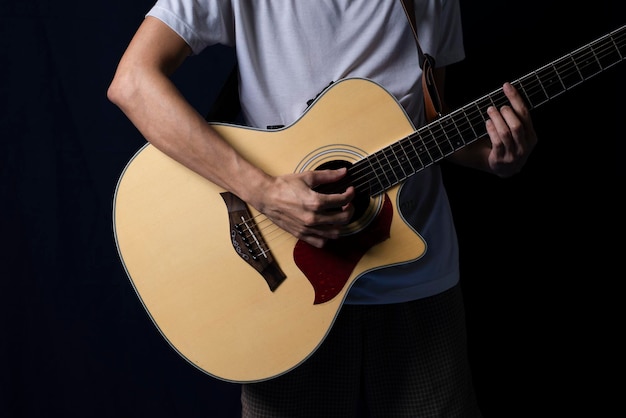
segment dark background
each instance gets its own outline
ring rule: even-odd
[[[118,109],[107,101],[105,92],[122,52],[153,1],[0,0],[0,236],[4,242],[0,265],[0,417],[236,417],[239,411],[237,385],[217,381],[192,367],[168,346],[143,310],[120,264],[112,232],[112,199],[118,175],[144,140]],[[623,224],[621,206],[624,171],[619,159],[624,150],[623,117],[626,68],[623,63],[533,111],[540,142],[522,174],[506,180],[447,166],[445,171],[462,248],[462,281],[468,311],[469,347],[480,404],[486,417],[564,416],[574,412],[597,417],[606,400],[601,381],[615,370],[607,361],[617,333],[619,308],[610,296],[618,294]],[[465,104],[616,28],[626,20],[608,0],[596,1],[579,10],[568,0],[515,1],[462,1],[468,59],[449,70],[448,100],[453,107]],[[207,112],[233,60],[229,50],[216,48],[191,59],[175,79],[201,113]]]

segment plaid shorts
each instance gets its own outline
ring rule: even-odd
[[[242,417],[294,418],[299,417],[327,418],[372,417],[392,418],[399,417],[451,417],[477,418],[481,416],[476,401],[467,354],[465,318],[461,287],[457,286],[438,295],[406,303],[383,305],[344,305],[327,337],[316,352],[296,369],[268,381],[242,385]]]

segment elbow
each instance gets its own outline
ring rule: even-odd
[[[119,107],[121,107],[124,101],[124,92],[128,90],[122,78],[119,74],[116,74],[107,89],[106,94],[108,100]]]
[[[137,92],[140,86],[137,81],[141,78],[133,71],[128,70],[123,66],[119,66],[110,84],[107,89],[106,94],[108,100],[122,109],[126,108],[132,104],[132,100],[137,96]]]

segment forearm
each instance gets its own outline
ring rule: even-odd
[[[287,173],[271,176],[245,159],[192,107],[169,78],[184,61],[191,51],[185,40],[158,19],[148,17],[144,20],[121,59],[107,94],[110,100],[117,105],[150,143],[180,163],[219,186],[235,194],[265,215],[284,230],[316,247],[321,247],[329,239],[337,238],[354,213],[352,201],[356,192],[352,186],[340,192],[329,194],[315,192],[315,187],[323,184],[338,183],[346,174],[346,169],[305,171],[301,173]]]
[[[254,190],[263,190],[269,177],[259,169],[246,161],[224,140],[217,133],[185,99],[166,75],[157,70],[133,68],[133,71],[126,71],[126,63],[122,62],[108,92],[110,100],[120,108],[148,141],[167,155],[216,184],[236,194],[246,201],[256,200],[251,194]]]

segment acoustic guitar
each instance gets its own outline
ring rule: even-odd
[[[399,193],[406,179],[485,135],[486,108],[508,103],[500,88],[416,130],[397,100],[379,85],[367,79],[351,78],[332,83],[291,126],[275,130],[262,130],[227,124],[212,124],[242,155],[272,175],[341,166],[348,166],[347,182],[356,188],[358,213],[339,239],[319,250],[291,236],[236,196],[224,190],[147,144],[131,158],[121,175],[115,191],[113,212],[115,239],[121,261],[143,306],[167,342],[188,362],[213,377],[232,382],[253,382],[269,379],[285,373],[303,363],[325,339],[351,286],[366,272],[416,261],[426,252],[426,245],[419,233],[406,223],[397,207]],[[512,82],[532,110],[624,60],[626,53],[626,25]],[[348,183],[326,186],[321,192],[345,189]]]

